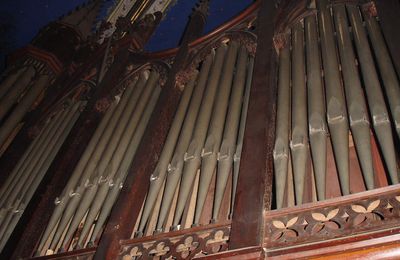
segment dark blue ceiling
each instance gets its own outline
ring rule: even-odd
[[[6,55],[15,50],[24,46],[30,42],[40,29],[48,23],[67,13],[88,0],[0,0],[0,69],[3,68]],[[147,51],[154,51],[174,47],[178,44],[183,32],[191,12],[198,0],[177,0],[176,4],[172,7],[163,21],[146,47]],[[208,32],[215,28],[219,25],[233,17],[252,3],[254,0],[211,0],[208,20],[205,31]],[[104,0],[105,4],[104,10],[116,0]],[[107,13],[103,10],[102,14]]]

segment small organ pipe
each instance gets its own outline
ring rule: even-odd
[[[305,33],[307,69],[307,82],[308,104],[308,122],[310,143],[317,190],[318,200],[325,200],[326,174],[327,140],[327,124],[325,118],[325,113],[324,93],[323,89],[321,68],[320,51],[318,41],[318,35],[316,21],[313,15],[305,18],[304,21]]]
[[[235,76],[233,82],[232,91],[227,114],[222,143],[220,147],[218,158],[218,166],[216,178],[216,185],[213,209],[213,222],[217,221],[218,215],[229,176],[231,172],[238,131],[240,120],[240,115],[246,78],[246,71],[248,60],[248,54],[245,47],[241,45],[239,52]]]
[[[35,70],[34,67],[30,66],[24,72],[16,81],[13,85],[10,90],[0,101],[0,122],[18,99],[23,91],[28,87],[28,85],[31,81],[35,74]],[[0,144],[2,144],[2,139],[0,139]]]
[[[299,205],[303,203],[304,183],[306,169],[306,165],[308,153],[307,144],[308,144],[307,121],[307,95],[305,77],[305,72],[304,41],[304,34],[301,22],[293,26],[292,37],[292,133],[290,146],[291,150],[293,169],[295,184],[296,204]]]
[[[75,169],[79,168],[84,166],[95,148],[97,143],[115,110],[117,103],[113,102],[101,121],[89,143],[76,168]],[[39,250],[43,247],[44,243],[47,239],[51,231],[55,225],[55,221],[58,221],[58,217],[61,213],[64,207],[60,205],[65,205],[65,203],[59,203],[54,210],[50,220],[47,225],[44,233],[41,240],[38,248]],[[75,186],[80,176],[75,170],[60,196],[62,201],[67,192]],[[60,212],[59,214],[55,213]]]
[[[22,68],[8,75],[7,76],[3,81],[0,86],[0,100],[9,90],[21,75],[26,70],[26,66],[25,68]]]
[[[45,88],[48,84],[49,80],[49,76],[45,75],[41,75],[33,86],[28,91],[22,100],[12,112],[7,119],[3,124],[0,129],[0,146],[4,143],[10,134],[21,120],[22,120],[25,115],[29,110],[37,98],[40,94]]]
[[[318,17],[321,42],[321,47],[325,84],[326,96],[327,118],[334,154],[336,164],[339,175],[341,189],[344,196],[350,193],[349,182],[349,155],[348,126],[346,105],[341,82],[333,29],[333,23],[329,6],[327,0],[320,0],[318,7],[319,13]]]
[[[200,166],[201,153],[206,137],[207,131],[212,113],[213,106],[219,83],[219,81],[224,63],[227,46],[224,44],[218,48],[215,61],[211,70],[211,74],[208,83],[207,91],[202,102],[202,110],[199,115],[196,122],[196,127],[193,134],[192,139],[184,158],[184,165],[181,183],[179,191],[178,199],[173,222],[173,226],[177,226],[181,218],[190,190],[195,178],[196,173]]]
[[[399,182],[398,178],[396,158],[392,132],[388,113],[380,84],[376,70],[374,65],[374,61],[370,49],[366,33],[362,23],[360,14],[356,6],[351,6],[347,6],[353,31],[354,39],[360,63],[362,75],[363,75],[366,93],[375,132],[380,145],[387,168],[393,184],[397,184]]]
[[[254,66],[254,57],[250,57],[249,65],[248,65],[246,82],[244,98],[242,108],[241,114],[239,131],[237,141],[236,149],[233,160],[234,161],[233,172],[232,185],[231,212],[233,212],[233,208],[235,199],[237,185],[239,173],[241,155],[245,129],[246,125],[247,114],[249,102],[250,92],[252,83],[252,79]]]
[[[364,13],[366,25],[375,54],[378,65],[383,82],[383,84],[389,104],[393,120],[394,120],[397,133],[400,139],[400,85],[390,56],[376,18]]]
[[[153,173],[150,178],[150,186],[149,191],[147,195],[145,204],[141,218],[140,225],[143,229],[147,222],[161,188],[162,184],[164,183],[165,179],[167,173],[168,165],[173,155],[173,152],[176,145],[189,103],[191,99],[198,72],[196,72],[194,76],[184,89],[181,100],[177,109],[172,125],[170,129],[164,146],[159,160],[155,169]]]
[[[334,16],[336,24],[338,37],[338,44],[341,61],[342,71],[346,97],[351,129],[363,175],[368,189],[373,189],[374,187],[373,163],[371,151],[371,143],[369,122],[367,110],[358,70],[355,63],[356,58],[353,50],[353,46],[351,41],[346,14],[346,10],[344,5],[338,5],[334,7]]]
[[[286,186],[288,168],[289,148],[289,139],[290,117],[290,44],[288,41],[279,53],[279,73],[277,105],[276,128],[276,136],[273,154],[274,159],[276,195],[276,202],[278,210],[283,206],[285,186]]]
[[[194,91],[187,114],[185,118],[179,138],[171,162],[168,167],[167,179],[160,210],[156,228],[158,231],[162,231],[163,226],[169,210],[178,184],[181,177],[184,161],[184,155],[189,145],[191,138],[199,112],[202,100],[206,95],[205,91],[208,79],[210,76],[210,69],[212,65],[215,54],[213,49],[202,65],[199,78]],[[137,233],[137,236],[141,236],[146,223],[140,223]]]

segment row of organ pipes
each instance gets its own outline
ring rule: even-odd
[[[159,97],[161,91],[159,71],[153,69],[144,69],[138,76],[134,76],[120,96],[116,96],[114,101],[109,107],[86,148],[63,191],[55,201],[56,207],[44,232],[37,250],[37,255],[51,254],[55,252],[82,248],[94,244],[104,225],[126,177],[131,163],[144,133],[148,122]],[[75,237],[77,229],[80,229],[79,237]]]
[[[0,252],[9,238],[24,211],[52,162],[79,116],[87,101],[72,101],[70,100],[53,115],[49,118],[40,132],[32,142],[21,158],[16,164],[6,181],[2,186],[0,190]]]
[[[16,70],[9,71],[0,85],[0,154],[4,152],[13,135],[23,119],[26,113],[29,111],[40,96],[48,86],[51,80],[51,76],[38,72],[36,68],[32,65],[28,65]]]
[[[150,187],[133,235],[137,237],[195,226],[201,224],[201,219],[207,199],[210,194],[210,186],[215,188],[211,203],[212,209],[209,215],[208,222],[227,221],[229,210],[221,215],[221,209],[225,193],[229,191],[231,200],[223,202],[232,208],[239,171],[240,156],[247,110],[253,65],[253,58],[249,54],[245,47],[234,41],[224,42],[219,48],[211,51],[202,63],[194,77],[186,86],[156,168],[150,177]]]
[[[279,64],[276,133],[274,152],[274,159],[276,208],[281,208],[288,205],[288,193],[294,195],[296,205],[303,204],[308,156],[311,149],[312,169],[314,175],[317,200],[326,200],[327,150],[329,138],[331,143],[342,195],[350,194],[350,177],[352,173],[349,168],[349,133],[353,139],[365,185],[368,190],[376,188],[375,182],[371,140],[376,139],[386,171],[389,177],[389,183],[395,184],[399,183],[396,145],[400,136],[400,90],[399,81],[379,26],[377,18],[353,3],[329,5],[327,0],[318,0],[317,5],[317,14],[310,15],[293,25],[286,34],[280,35],[283,45],[279,52]],[[294,180],[294,190],[291,181]]]
[[[133,235],[140,236],[147,233],[169,231],[171,224],[167,227],[165,222],[169,219],[171,208],[175,209],[173,225],[177,229],[185,210],[187,202],[195,190],[197,202],[190,204],[193,212],[189,227],[200,223],[201,214],[211,185],[216,185],[213,197],[213,208],[210,221],[227,220],[230,208],[222,219],[219,213],[226,189],[230,193],[227,204],[232,206],[238,178],[241,148],[243,138],[253,66],[253,59],[245,47],[234,41],[225,41],[220,47],[212,50],[184,86],[181,98],[156,168],[150,178],[150,187]],[[63,191],[55,201],[56,207],[38,245],[37,255],[43,255],[93,246],[101,234],[107,219],[121,189],[161,90],[159,83],[159,73],[155,70],[145,70],[128,85],[125,90],[108,109],[95,132]],[[156,225],[148,223],[155,217],[159,220]],[[215,184],[211,184],[216,168],[217,172]],[[199,186],[194,188],[195,182]]]

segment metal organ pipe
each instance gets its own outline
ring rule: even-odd
[[[308,122],[310,145],[316,182],[317,194],[319,200],[325,200],[326,175],[327,138],[327,124],[325,118],[326,111],[325,110],[324,94],[321,69],[320,50],[318,42],[318,35],[315,15],[311,15],[304,19],[307,68],[307,82],[308,104]]]
[[[130,117],[134,112],[136,107],[143,109],[158,77],[153,71],[147,81],[143,91],[140,96],[135,94],[139,92],[130,90],[129,92],[128,98],[122,111],[119,117],[117,117],[117,122],[111,134],[110,130],[110,136],[106,141],[100,140],[101,144],[105,144],[97,155],[89,161],[84,171],[88,173],[87,178],[82,180],[79,186],[76,190],[77,196],[72,196],[69,201],[68,205],[66,207],[50,247],[52,250],[56,246],[63,232],[71,218],[79,218],[84,215],[86,211],[85,208],[91,203],[89,203],[93,198],[98,187],[98,183],[105,167],[101,169],[99,168],[109,159],[116,147],[122,135]],[[79,202],[82,206],[78,207]]]
[[[320,0],[318,3],[318,16],[322,56],[325,82],[327,114],[327,119],[334,152],[336,165],[338,170],[342,194],[346,195],[350,193],[349,182],[349,153],[348,126],[346,105],[340,78],[339,65],[337,57],[333,28],[333,24],[330,10],[327,0]]]
[[[173,226],[177,226],[180,221],[190,190],[196,175],[196,173],[200,166],[202,148],[203,148],[212,112],[214,102],[217,91],[222,70],[227,47],[225,43],[222,46],[218,48],[215,60],[210,75],[206,92],[202,102],[202,108],[196,122],[196,126],[190,143],[184,158],[184,165],[181,183],[179,191],[178,199],[173,222]]]
[[[97,174],[89,180],[89,189],[86,189],[80,197],[79,207],[77,203],[76,205],[77,209],[68,228],[68,230],[64,238],[67,243],[73,234],[93,201],[94,197],[100,186],[106,191],[108,190],[108,185],[104,185],[112,179],[117,169],[131,137],[136,129],[143,112],[144,111],[153,91],[157,86],[159,74],[153,70],[148,80],[145,88],[135,108],[130,111],[124,111],[125,113],[121,119],[118,126],[114,132],[97,166]]]
[[[20,217],[24,211],[29,202],[40,183],[61,146],[64,142],[67,136],[78,118],[80,114],[79,108],[81,108],[87,102],[78,102],[69,108],[68,109],[68,115],[64,119],[62,124],[56,132],[48,146],[45,147],[45,153],[43,153],[39,161],[36,165],[34,169],[30,173],[30,177],[26,186],[27,187],[19,196],[18,203],[14,206],[14,210],[15,210],[11,216],[10,220],[3,223],[6,226],[5,233],[0,243],[0,248],[2,248],[8,239],[18,222]]]
[[[252,83],[252,78],[254,66],[254,57],[251,55],[247,70],[247,74],[245,90],[245,95],[244,93],[242,108],[240,120],[240,125],[237,140],[236,150],[233,159],[234,163],[233,168],[232,187],[231,208],[231,212],[233,212],[233,209],[236,191],[238,178],[239,174],[240,162],[241,155],[243,142],[246,123],[248,107],[251,87]]]
[[[295,183],[296,203],[299,205],[303,203],[304,183],[308,154],[307,111],[307,95],[305,77],[304,37],[303,27],[301,23],[297,23],[293,28],[292,33],[292,125],[291,140],[290,144]]]
[[[289,156],[289,139],[290,117],[290,50],[290,42],[286,42],[284,47],[279,52],[279,72],[277,104],[276,129],[276,136],[273,154],[274,160],[275,175],[276,195],[276,203],[279,210],[283,205],[285,188],[287,179]]]
[[[171,127],[168,134],[165,144],[156,167],[153,173],[150,178],[150,186],[149,191],[147,195],[145,204],[141,218],[140,225],[142,230],[147,222],[161,188],[165,180],[168,168],[168,165],[172,157],[186,113],[189,103],[191,99],[194,87],[197,77],[198,71],[196,71],[195,74],[191,80],[185,87]]]
[[[13,105],[18,99],[22,93],[28,86],[32,79],[35,75],[36,71],[34,67],[33,66],[29,66],[15,82],[12,86],[9,92],[1,98],[0,103],[0,121],[1,121]],[[2,144],[4,140],[0,139],[0,144]]]
[[[195,225],[199,223],[200,217],[209,188],[217,163],[217,157],[221,145],[226,115],[228,108],[230,94],[232,86],[233,75],[238,54],[238,48],[239,46],[237,42],[230,42],[219,83],[219,86],[212,115],[210,122],[206,140],[201,154],[202,160],[201,166],[199,187],[198,189],[194,220]]]
[[[369,15],[364,13],[366,27],[368,31],[369,35],[378,65],[383,82],[383,84],[389,104],[393,119],[395,123],[397,134],[400,139],[400,85],[392,62],[378,23],[375,17]]]
[[[101,188],[96,195],[96,202],[99,206],[92,204],[91,208],[85,221],[85,225],[87,226],[86,230],[82,230],[81,235],[78,241],[79,246],[83,241],[85,233],[83,231],[87,232],[92,224],[98,212],[99,216],[96,222],[95,227],[91,236],[90,243],[94,243],[108,216],[116,200],[120,190],[122,187],[126,177],[129,171],[129,167],[133,160],[139,145],[156,104],[161,91],[160,87],[157,85],[152,94],[144,112],[136,129],[130,140],[121,162],[118,167],[118,170],[113,172],[108,178],[108,182],[99,187]],[[100,211],[99,205],[101,207]]]
[[[358,8],[355,6],[348,5],[347,8],[353,30],[354,39],[360,63],[362,75],[363,75],[365,88],[373,124],[376,135],[381,148],[386,165],[393,184],[397,184],[399,182],[398,178],[396,158],[392,132],[389,117],[378,76],[374,65],[374,61],[370,49],[367,37]]]
[[[6,77],[3,81],[0,86],[0,100],[9,90],[21,75],[26,69],[26,67],[24,67],[6,76]]]
[[[213,222],[217,220],[225,189],[227,185],[228,178],[232,168],[234,154],[236,147],[236,143],[240,120],[240,114],[242,106],[244,88],[245,88],[248,57],[247,49],[242,45],[239,51],[235,75],[234,77],[231,96],[229,104],[229,108],[226,115],[226,120],[224,133],[218,156],[218,165],[216,181],[216,186],[213,209]]]
[[[103,132],[110,119],[114,112],[117,102],[113,102],[107,111],[105,115],[101,121],[89,143],[76,168],[76,169],[84,166],[95,148],[97,143]],[[71,188],[75,185],[78,180],[80,176],[79,176],[75,170],[74,173],[69,180],[62,193],[60,197],[62,199],[56,199],[56,201],[60,201],[61,203],[56,204],[56,206],[51,218],[46,227],[39,245],[39,251],[44,245],[44,243],[58,220],[56,212],[62,212],[63,208],[61,205],[66,205],[62,202],[64,199],[64,197]]]
[[[204,62],[203,62],[195,89],[186,115],[174,153],[168,168],[166,183],[156,228],[161,231],[170,208],[177,187],[182,174],[185,153],[189,145],[195,125],[196,119],[198,116],[202,100],[211,90],[209,90],[204,93],[207,85],[207,81],[210,76],[210,69],[213,63],[215,53],[213,49],[210,55],[209,54]],[[140,223],[137,233],[137,236],[141,236],[143,232],[147,220]]]
[[[23,118],[29,110],[37,98],[40,94],[47,86],[49,82],[49,76],[45,75],[41,75],[33,85],[27,92],[21,101],[8,117],[1,127],[0,130],[0,146],[4,143],[10,134],[17,125]]]
[[[349,116],[350,125],[361,167],[365,180],[366,185],[368,189],[374,189],[373,163],[371,151],[370,131],[368,115],[357,67],[355,63],[356,58],[354,53],[347,22],[346,10],[344,5],[338,5],[334,7],[334,18],[335,18],[338,43],[342,69],[343,78]]]

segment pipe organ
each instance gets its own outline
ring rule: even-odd
[[[155,29],[155,21],[142,20],[133,25],[129,23],[130,15],[142,12],[142,4],[136,3],[116,25],[116,32],[102,43],[80,63],[74,63],[60,74],[27,60],[7,71],[0,85],[0,168],[0,178],[6,180],[0,187],[0,257],[15,259],[231,259],[285,259],[344,258],[349,259],[399,257],[400,223],[399,161],[400,125],[400,39],[398,31],[400,4],[397,0],[378,0],[370,1],[342,0],[256,1],[235,17],[203,36],[199,36],[206,23],[209,1],[201,0],[194,9],[179,47],[150,53],[138,49],[149,37],[139,38],[145,28]],[[170,1],[149,1],[145,6],[169,5]],[[54,60],[46,60],[56,68]],[[98,36],[109,37],[100,31]],[[115,11],[110,20],[116,20]]]
[[[355,166],[349,164],[356,164],[362,174],[362,182],[365,189],[370,190],[379,187],[376,175],[381,174],[386,178],[385,174],[374,163],[373,156],[379,156],[387,173],[388,184],[398,184],[398,165],[396,157],[399,151],[394,147],[398,137],[393,131],[397,126],[393,99],[400,95],[390,91],[399,91],[398,80],[383,40],[378,21],[353,4],[339,4],[330,6],[327,1],[317,1],[319,13],[310,15],[299,21],[279,36],[284,44],[279,51],[279,67],[276,135],[274,153],[275,180],[276,186],[276,205],[278,209],[284,206],[299,205],[304,203],[305,180],[309,180],[310,194],[307,201],[324,200],[328,197],[326,187],[333,184],[326,181],[328,172],[336,169],[340,185],[340,194],[344,195],[355,192],[351,185],[351,175],[355,175]],[[373,145],[378,145],[380,155],[373,155]],[[383,49],[383,58],[378,58],[377,49]],[[356,158],[350,157],[349,153],[354,153]],[[326,152],[332,148],[334,154]],[[374,40],[369,43],[368,36]],[[307,163],[311,161],[312,167]]]

